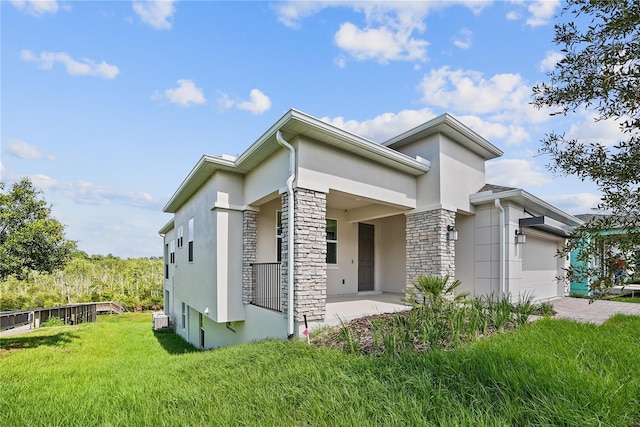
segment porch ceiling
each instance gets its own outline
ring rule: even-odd
[[[404,212],[409,208],[401,206],[398,206],[367,198],[332,190],[327,195],[327,208],[331,208],[341,210],[347,212],[347,222],[357,222],[396,215]]]

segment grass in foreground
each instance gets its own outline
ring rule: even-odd
[[[173,334],[153,334],[149,314],[129,314],[100,319],[99,323],[41,329],[28,335],[0,338],[0,426],[28,425],[125,425],[129,426],[256,425],[519,425],[629,426],[640,421],[640,374],[632,362],[640,352],[640,317],[616,316],[601,327],[547,319],[454,350],[403,354],[396,358],[363,357],[325,348],[308,347],[304,342],[268,341],[203,352],[196,351]]]

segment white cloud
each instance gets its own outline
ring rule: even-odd
[[[453,44],[457,47],[464,49],[469,49],[472,45],[472,40],[473,32],[463,27],[460,31],[458,36],[454,36],[452,40]]]
[[[306,17],[316,14],[321,10],[331,5],[331,3],[310,1],[285,1],[277,3],[273,6],[278,16],[278,21],[290,28],[300,28],[300,21]]]
[[[507,146],[516,146],[528,141],[532,138],[529,133],[523,126],[516,125],[511,123],[507,125],[501,123],[484,120],[480,117],[472,115],[464,115],[456,117],[462,122],[484,138],[490,141],[497,139],[503,140]]]
[[[621,131],[619,122],[613,119],[607,120],[596,121],[596,114],[592,112],[582,112],[583,120],[572,124],[565,136],[569,139],[575,139],[585,143],[595,143],[607,146],[612,146],[618,142],[623,135]]]
[[[35,187],[45,190],[57,191],[77,203],[85,205],[113,205],[118,204],[132,207],[155,210],[160,210],[162,206],[161,201],[155,199],[148,193],[114,189],[100,186],[84,181],[66,182],[60,181],[46,175],[40,174],[30,175],[30,178]]]
[[[517,159],[498,159],[486,162],[486,182],[493,184],[520,188],[537,186],[552,183],[552,179],[539,169],[539,167],[533,160]]]
[[[298,1],[280,2],[274,7],[280,22],[289,27],[299,28],[301,20],[329,7],[344,7],[365,15],[365,25],[361,28],[350,22],[343,22],[334,37],[335,44],[357,60],[375,60],[381,63],[392,61],[427,61],[426,49],[429,44],[428,41],[415,37],[415,33],[422,33],[426,30],[425,19],[431,11],[457,5],[462,5],[477,13],[492,2],[488,1],[467,0],[465,1],[388,2],[337,1],[329,2],[316,2]],[[339,67],[345,66],[345,59],[341,57],[336,61]],[[457,42],[462,45],[468,43],[465,37]]]
[[[594,210],[601,200],[601,195],[590,193],[576,193],[578,194],[552,195],[544,196],[543,199],[551,203],[561,209],[573,215],[582,214],[594,213]]]
[[[519,0],[512,0],[510,1],[516,8],[520,8],[520,10],[513,10],[508,12],[505,16],[507,20],[521,20],[526,14],[526,24],[532,27],[540,26],[549,24],[555,14],[557,9],[561,6],[560,0],[529,0],[525,1]],[[526,12],[523,10],[526,6]]]
[[[334,7],[340,7],[349,8],[357,12],[361,12],[365,14],[368,22],[379,20],[383,17],[394,14],[400,16],[404,19],[422,21],[430,11],[458,5],[466,7],[475,14],[479,14],[483,9],[491,4],[492,0],[469,0],[414,2],[374,2],[352,1],[299,1],[295,0],[278,2],[273,7],[281,23],[290,28],[299,28],[303,19],[318,13],[325,8]]]
[[[520,13],[515,11],[509,11],[505,16],[506,19],[512,21],[521,19],[521,17],[522,17]]]
[[[345,55],[340,55],[334,59],[334,63],[340,68],[345,68],[347,60],[347,59]]]
[[[430,109],[426,109],[418,110],[404,110],[398,113],[384,113],[372,119],[362,121],[350,120],[346,120],[342,117],[329,118],[325,117],[319,119],[325,122],[358,135],[374,141],[381,142],[385,141],[417,126],[437,116]]]
[[[531,15],[526,21],[527,25],[534,27],[548,24],[551,18],[554,16],[556,9],[560,7],[560,0],[538,0],[527,3],[528,4],[527,8]]]
[[[453,70],[446,66],[438,69],[432,69],[430,73],[425,75],[419,87],[423,95],[423,102],[433,105],[478,114],[494,113],[528,101],[530,94],[529,88],[519,74],[497,74],[486,80],[480,71],[457,69]]]
[[[405,31],[401,31],[395,32],[386,27],[360,29],[350,22],[342,24],[340,28],[334,37],[337,46],[346,51],[358,61],[373,59],[381,63],[387,63],[391,61],[405,60],[410,61],[426,59],[426,48],[428,44],[426,41],[417,39],[411,37],[411,32]]]
[[[347,120],[343,117],[322,117],[320,120],[363,137],[379,142],[383,142],[434,118],[438,115],[428,108],[416,110],[408,109],[395,113],[388,112],[364,121]],[[512,124],[506,125],[499,123],[486,121],[475,115],[465,115],[456,117],[467,126],[488,140],[501,139],[508,145],[519,145],[531,139],[529,134],[523,127]]]
[[[438,69],[433,69],[425,75],[418,87],[422,95],[422,101],[429,106],[436,106],[456,114],[488,115],[491,121],[508,121],[518,123],[539,123],[549,120],[548,110],[538,110],[531,105],[532,97],[532,90],[520,74],[507,73],[494,75],[487,79],[481,72],[473,70],[452,69],[445,66]]]
[[[246,110],[251,112],[252,114],[257,115],[261,114],[265,112],[271,108],[271,101],[269,97],[257,89],[252,89],[250,92],[250,100],[248,101],[240,102],[237,106],[238,109]]]
[[[235,104],[235,102],[229,95],[221,92],[216,102],[217,105],[220,110],[224,110],[232,108]]]
[[[171,29],[172,25],[172,19],[175,12],[175,0],[134,0],[132,4],[133,9],[138,15],[143,22],[154,28],[165,30]]]
[[[56,0],[11,0],[11,2],[16,8],[29,14],[33,16],[39,17],[47,13],[54,14],[59,10],[59,6]]]
[[[42,159],[55,160],[55,156],[42,154],[36,146],[27,143],[21,140],[10,139],[6,148],[6,151],[10,154],[16,157],[23,159]]]
[[[156,93],[152,96],[151,100],[160,100],[165,99],[172,103],[174,103],[186,107],[192,104],[206,104],[206,99],[201,88],[198,88],[192,80],[184,79],[177,80],[178,87],[174,89],[166,89],[163,94]]]
[[[235,108],[248,111],[255,115],[261,114],[269,110],[272,104],[270,98],[258,89],[252,89],[249,94],[250,99],[245,101],[233,100],[228,94],[222,93],[219,97],[216,102],[220,110],[223,110],[235,107]]]
[[[547,71],[551,71],[555,68],[556,64],[564,58],[564,56],[562,53],[554,51],[547,51],[545,57],[541,62],[539,67],[541,71],[545,72]]]
[[[104,61],[97,63],[89,59],[84,59],[81,61],[73,60],[66,52],[41,52],[38,56],[29,50],[21,50],[21,58],[25,61],[38,63],[41,68],[48,70],[52,69],[55,63],[60,63],[64,65],[68,74],[73,75],[78,75],[95,76],[110,79],[115,78],[119,73],[119,67],[109,64]]]

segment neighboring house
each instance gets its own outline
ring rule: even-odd
[[[463,281],[462,289],[476,295],[533,295],[537,301],[565,295],[564,283],[555,279],[569,262],[555,257],[570,229],[581,221],[520,189],[485,185],[485,162],[503,155],[501,150],[446,113],[380,145],[295,110],[290,110],[240,156],[203,156],[163,209],[175,217],[159,231],[164,238],[165,276],[165,311],[174,323],[176,332],[194,345],[206,348],[272,337],[284,338],[301,334],[305,316],[312,325],[324,322],[328,298],[347,295],[359,298],[376,291],[402,296],[405,287],[421,275],[449,275]],[[516,244],[516,233],[526,234],[526,244]]]
[[[640,260],[640,248],[633,248],[629,253],[621,254],[616,240],[625,239],[627,234],[622,227],[614,222],[611,227],[602,229],[592,235],[592,239],[598,239],[599,253],[592,255],[587,265],[579,257],[579,247],[570,253],[570,263],[572,270],[576,272],[575,276],[571,278],[570,289],[571,294],[583,296],[591,295],[589,279],[588,274],[580,274],[581,271],[588,271],[592,269],[599,270],[599,275],[608,276],[613,279],[615,286],[607,291],[611,293],[637,293],[640,289],[640,276],[637,271],[637,267]],[[605,216],[601,214],[581,214],[575,216],[586,223],[602,220]]]

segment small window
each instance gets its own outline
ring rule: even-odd
[[[183,247],[183,227],[182,225],[178,227],[177,232],[177,247],[179,248]]]
[[[333,219],[326,219],[326,229],[327,251],[326,260],[327,264],[337,264],[337,240],[338,236],[337,229],[337,220]]]
[[[186,325],[186,304],[183,302],[182,301],[181,307],[182,311],[181,312],[181,325],[182,329],[185,329]]]
[[[175,240],[171,240],[169,244],[169,252],[170,264],[175,264],[175,258],[176,244]]]
[[[200,348],[204,348],[205,344],[205,331],[204,327],[203,314],[199,312],[199,340]]]
[[[193,262],[194,258],[194,220],[195,219],[191,218],[188,223],[188,260],[189,262]]]
[[[277,243],[276,254],[277,252],[277,261],[281,263],[282,257],[282,211],[277,211],[276,237]]]
[[[165,244],[164,261],[165,279],[168,279],[169,277],[169,244]]]

